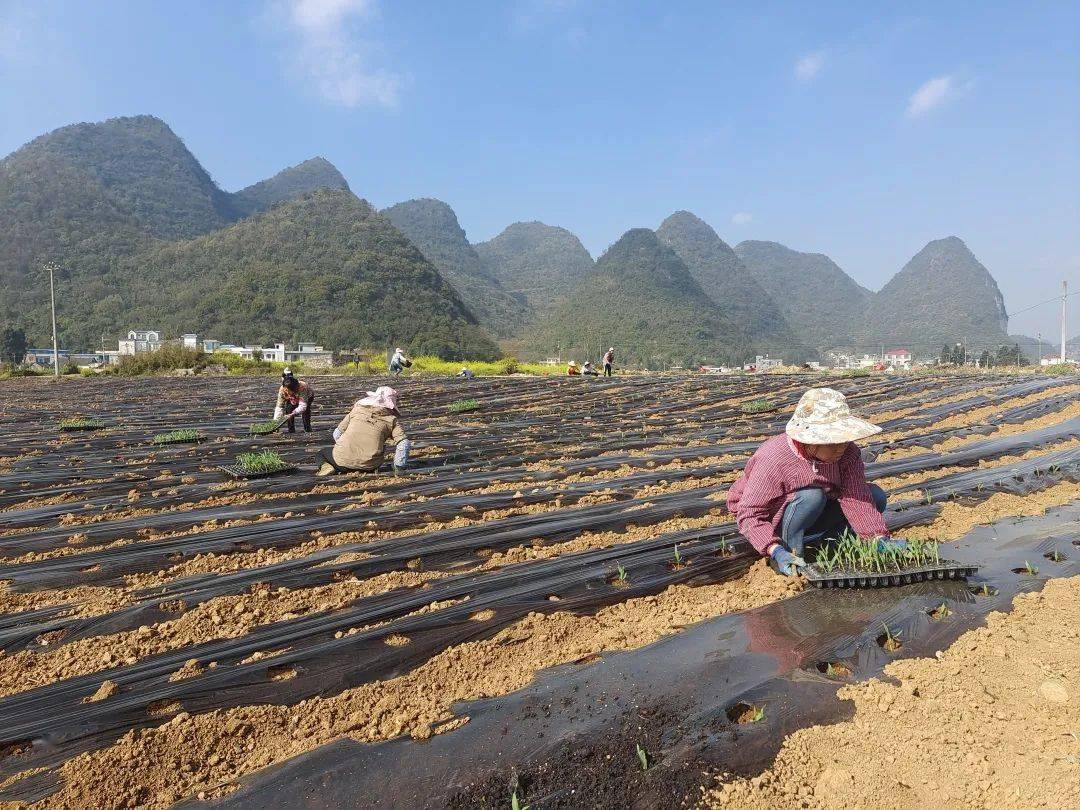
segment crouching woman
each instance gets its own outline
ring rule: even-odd
[[[883,516],[887,496],[881,488],[867,482],[861,453],[855,442],[879,433],[881,428],[852,414],[842,393],[829,388],[813,388],[803,394],[783,434],[767,440],[747,462],[743,476],[730,488],[727,501],[729,511],[735,516],[739,530],[761,554],[770,557],[772,566],[783,575],[794,576],[806,565],[804,554],[807,543],[840,536],[846,530],[885,545],[905,546],[906,542],[890,540]]]
[[[385,448],[387,444],[394,445],[393,467],[395,472],[399,472],[407,466],[409,449],[411,444],[399,420],[398,402],[400,393],[388,386],[381,386],[355,403],[353,407],[334,431],[335,446],[321,452],[324,462],[316,474],[320,476],[359,471],[376,471],[385,461]]]

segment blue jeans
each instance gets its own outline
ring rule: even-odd
[[[807,487],[797,491],[792,499],[786,504],[779,526],[781,540],[794,553],[800,556],[804,553],[805,545],[827,538],[834,538],[851,528],[837,501],[826,497],[824,490],[816,487]],[[869,484],[875,505],[879,512],[885,512],[887,496],[882,488],[874,484]]]

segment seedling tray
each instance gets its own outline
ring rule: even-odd
[[[834,572],[827,574],[819,572],[813,564],[803,569],[803,575],[810,584],[818,588],[866,588],[899,586],[921,581],[952,579],[962,579],[972,575],[977,571],[979,566],[942,560],[939,564],[907,569],[896,572]]]
[[[103,424],[87,424],[83,425],[59,426],[59,431],[64,432],[91,431],[104,429],[106,426]]]
[[[159,440],[152,440],[152,444],[155,446],[160,446],[176,444],[193,443],[198,443],[204,440],[204,437],[200,436],[193,438],[179,438]]]
[[[249,479],[262,478],[295,471],[299,468],[294,465],[287,465],[270,470],[264,471],[251,471],[239,465],[219,465],[219,469],[234,478]]]

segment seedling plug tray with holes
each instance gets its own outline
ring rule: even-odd
[[[219,465],[219,469],[234,478],[250,479],[267,477],[296,471],[298,467],[294,465],[285,465],[268,470],[253,471],[235,463],[234,465]]]
[[[963,564],[943,559],[940,563],[888,572],[836,571],[829,573],[822,573],[812,564],[802,570],[806,580],[812,585],[818,588],[861,588],[886,587],[910,584],[914,582],[951,579],[964,579],[974,574],[978,569],[977,565]]]

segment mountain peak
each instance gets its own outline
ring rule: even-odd
[[[769,353],[791,359],[802,359],[806,349],[787,321],[773,296],[754,278],[731,247],[724,242],[710,225],[689,211],[677,211],[665,219],[656,232],[659,239],[675,251],[704,291],[731,322],[738,325],[749,337],[748,343],[761,353]]]
[[[247,215],[265,210],[280,202],[293,199],[320,188],[349,190],[348,183],[335,166],[323,157],[319,156],[308,159],[294,166],[288,167],[269,178],[242,189],[233,195],[234,204],[242,214]]]
[[[537,310],[550,309],[564,299],[576,283],[593,269],[594,260],[575,235],[566,229],[536,221],[512,223],[491,240],[477,244],[475,248],[487,272],[499,281],[507,291],[525,299],[529,305]]]
[[[505,337],[520,329],[521,323],[528,318],[527,308],[521,300],[502,288],[499,282],[485,268],[476,250],[468,241],[453,209],[445,202],[432,198],[419,198],[401,202],[380,212],[418,248],[427,259],[442,273],[481,322],[499,335]]]

